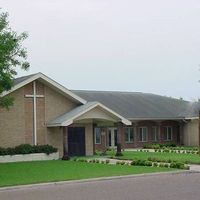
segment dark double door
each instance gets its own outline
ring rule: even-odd
[[[69,156],[84,156],[85,154],[85,128],[83,127],[69,127],[68,130],[68,150]]]

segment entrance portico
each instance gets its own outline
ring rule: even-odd
[[[94,129],[95,125],[102,126],[113,126],[119,123],[122,123],[126,125],[131,125],[131,122],[122,116],[116,113],[105,106],[97,102],[90,102],[78,107],[67,113],[47,123],[47,127],[63,127],[63,150],[64,148],[63,157],[64,159],[68,159],[71,154],[71,156],[84,155],[93,155],[94,151]],[[117,142],[120,143],[120,138],[117,129],[112,128],[110,131],[110,145],[115,146]],[[115,139],[115,142],[112,140]]]

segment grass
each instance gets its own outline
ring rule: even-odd
[[[21,185],[39,183],[59,181],[74,180],[101,177],[107,177],[123,175],[138,174],[144,173],[163,172],[175,170],[173,169],[165,168],[132,166],[110,165],[102,164],[83,163],[79,162],[69,161],[63,161],[59,160],[57,161],[40,161],[30,162],[10,163],[0,164],[0,187],[6,186]]]
[[[200,164],[200,156],[197,154],[191,154],[173,153],[168,153],[150,152],[140,152],[128,151],[124,151],[122,156],[118,157],[121,159],[127,159],[131,160],[138,159],[143,159],[147,160],[149,156],[150,157],[151,157],[164,160],[169,160],[169,159],[173,161],[177,161],[185,163],[196,164]],[[109,152],[107,153],[113,156],[113,152]]]

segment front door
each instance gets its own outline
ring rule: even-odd
[[[117,145],[117,128],[108,128],[108,133],[107,138],[108,144],[106,144],[110,147],[116,147]]]
[[[85,128],[83,127],[69,127],[68,130],[68,150],[69,156],[84,156],[85,154]]]

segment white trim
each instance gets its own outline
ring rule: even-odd
[[[75,100],[83,104],[85,104],[87,101],[78,96],[55,81],[45,75],[41,73],[38,73],[34,75],[24,81],[20,82],[20,83],[15,85],[12,89],[8,91],[4,91],[1,95],[2,97],[9,94],[22,87],[26,85],[31,82],[36,81],[34,80],[40,79],[48,83],[53,86],[61,92],[71,97]]]
[[[36,100],[37,96],[36,98],[36,81],[34,81],[33,84],[33,102],[34,116],[34,128],[33,126],[34,132],[34,145],[37,145],[37,113]]]
[[[185,120],[194,120],[199,119],[199,117],[186,117]]]
[[[181,118],[127,118],[128,120],[133,121],[141,121],[145,120],[143,121],[148,120],[158,121],[165,120],[175,120],[173,121],[178,120],[183,120],[188,118],[183,117]],[[190,119],[189,117],[188,119]]]

